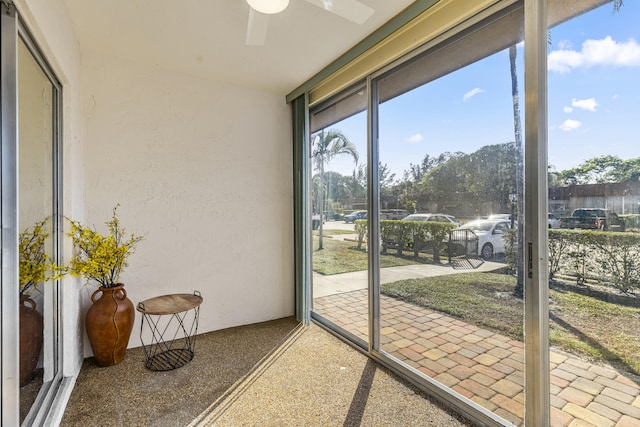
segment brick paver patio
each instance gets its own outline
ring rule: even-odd
[[[523,343],[436,312],[381,295],[381,341],[383,350],[395,357],[516,425],[523,425],[524,399],[524,348]],[[550,355],[551,367],[551,425],[556,426],[589,426],[640,427],[640,384],[624,374],[607,367],[594,365],[562,352],[552,350]],[[362,339],[367,340],[367,290],[357,290],[314,299],[314,311]]]

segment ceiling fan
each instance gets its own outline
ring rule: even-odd
[[[246,38],[246,45],[261,46],[265,44],[269,18],[270,14],[281,13],[288,5],[290,0],[246,0],[250,7]],[[362,24],[374,13],[373,9],[356,0],[305,0],[305,1],[357,24]]]

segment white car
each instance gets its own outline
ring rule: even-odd
[[[493,220],[487,219],[481,219],[468,222],[457,229],[461,230],[470,230],[478,237],[477,254],[486,260],[491,259],[496,253],[504,253],[505,243],[505,235],[510,226],[510,221],[502,219]]]
[[[449,222],[457,226],[460,224],[455,217],[451,215],[443,214],[415,213],[417,214],[411,214],[403,218],[402,221],[420,221],[443,222]]]
[[[507,214],[509,213],[505,214],[492,214],[487,217],[487,219],[492,220],[498,220],[498,219],[510,221],[511,219],[511,214]],[[515,221],[515,216],[514,219]]]
[[[548,213],[548,228],[559,228],[559,220],[554,214],[550,213]]]

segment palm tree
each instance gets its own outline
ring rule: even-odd
[[[333,129],[323,130],[312,136],[312,157],[315,167],[319,172],[319,188],[317,200],[317,209],[320,215],[319,236],[319,249],[323,249],[323,225],[324,203],[324,172],[325,164],[338,155],[347,155],[351,156],[357,165],[358,159],[358,155],[356,147],[340,130]]]
[[[512,45],[509,49],[509,54],[512,90],[512,97],[514,121],[514,130],[516,161],[516,181],[517,203],[517,249],[516,267],[517,265],[517,283],[513,294],[522,299],[524,294],[524,254],[523,250],[524,240],[524,175],[522,126],[521,122],[519,102],[519,95],[516,66],[516,60],[517,50],[516,45]]]

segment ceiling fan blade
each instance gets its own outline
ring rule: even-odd
[[[249,15],[246,38],[246,45],[257,46],[261,46],[265,44],[269,19],[269,15],[260,13],[249,7]]]
[[[375,10],[356,0],[305,0],[308,2],[324,9],[341,17],[358,24],[361,24],[365,22],[371,17]]]

